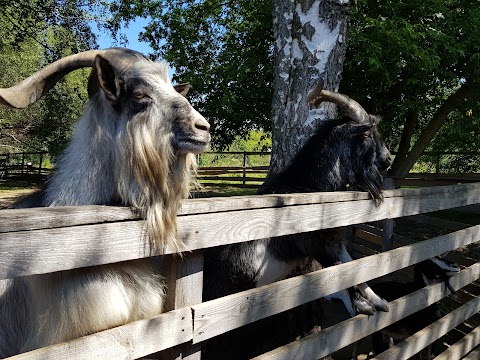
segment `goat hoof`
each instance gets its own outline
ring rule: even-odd
[[[356,293],[354,297],[352,302],[357,313],[358,314],[372,315],[375,314],[376,310],[375,306],[369,301],[358,293]]]
[[[389,312],[389,308],[388,303],[385,299],[381,298],[380,300],[381,300],[380,302],[376,302],[374,305],[376,310],[379,311],[385,312]]]

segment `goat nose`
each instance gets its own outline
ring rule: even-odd
[[[204,117],[200,115],[195,119],[194,124],[195,128],[201,131],[205,131],[208,132],[210,128],[210,125]]]

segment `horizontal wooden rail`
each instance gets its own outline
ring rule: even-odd
[[[25,353],[9,358],[15,360],[71,359],[98,358],[134,359],[187,342],[195,338],[196,318],[191,316],[197,306],[194,305],[165,313],[150,319],[141,320],[74,340]],[[341,339],[340,343],[335,343],[326,349],[323,345],[321,351],[335,351],[346,345],[348,341],[355,341],[374,332],[439,300],[448,294],[444,282],[423,289],[390,303],[390,313],[378,313],[371,317],[360,315],[333,326],[313,336],[321,336],[323,340],[315,343],[317,348],[319,344],[331,344],[331,337]],[[455,291],[480,278],[480,262],[466,269],[450,279],[450,284]],[[298,357],[283,354],[286,348],[278,348],[274,353],[282,353],[281,357],[272,357],[276,359],[292,359]],[[259,359],[270,359],[271,353],[259,357]],[[212,300],[203,304],[216,305],[217,300]],[[302,353],[301,359],[314,359]],[[344,336],[346,329],[350,329],[349,336]],[[333,268],[321,270],[332,273]],[[254,307],[261,307],[262,303],[255,303]],[[332,282],[338,280],[332,277]],[[308,337],[309,342],[313,341]]]
[[[201,173],[201,172],[214,171],[230,171],[235,172],[240,171],[247,170],[266,172],[269,170],[269,166],[244,166],[246,167],[240,166],[227,166],[223,167],[219,166],[212,166],[206,167],[208,166],[201,166],[203,167],[199,167],[197,171]]]
[[[61,360],[106,359],[118,359],[133,360],[171,347],[189,341],[192,337],[192,321],[190,308],[186,307],[159,315],[153,318],[136,321],[125,325],[100,332],[77,339],[24,353],[8,358],[10,360]]]
[[[417,353],[430,344],[475,314],[480,311],[480,298],[476,297],[465,304],[454,310],[444,317],[409,337],[400,343],[392,347],[374,358],[376,360],[406,360]]]
[[[308,302],[331,294],[341,290],[385,275],[427,259],[469,244],[480,241],[480,224],[470,228],[393,250],[321,270],[297,277],[283,280],[272,284],[234,294],[204,303],[192,306],[194,313],[194,343],[199,342],[244,325],[281,312]]]
[[[402,189],[388,191],[382,204],[376,207],[372,200],[359,200],[335,202],[324,202],[340,199],[367,198],[365,193],[329,193],[213,199],[186,201],[178,219],[178,235],[185,243],[187,249],[193,250],[259,239],[272,236],[278,236],[399,217],[472,204],[477,202],[480,197],[480,184],[471,184],[461,186],[425,189]],[[128,209],[120,208],[117,216],[117,208],[99,207],[98,212],[108,209],[111,213],[99,216],[106,222],[98,224],[88,215],[79,220],[72,218],[83,208],[65,208],[45,209],[3,210],[0,214],[0,279],[37,274],[142,258],[159,254],[150,250],[143,228],[143,220],[130,220],[135,217]],[[54,221],[69,223],[70,227],[48,228],[34,217],[37,212],[44,221],[48,218]],[[165,254],[175,253],[175,248],[167,248]],[[97,207],[86,207],[87,212]],[[112,216],[116,221],[110,223]],[[36,227],[41,229],[29,230]]]
[[[432,360],[445,360],[460,359],[469,352],[473,349],[480,344],[480,326],[479,326],[473,330],[469,333],[463,338],[451,346],[446,350],[439,355]]]
[[[371,334],[442,299],[449,294],[444,283],[439,283],[424,288],[389,303],[389,312],[378,312],[371,316],[359,315],[318,332],[254,358],[254,360],[264,360],[317,359],[326,356]],[[476,264],[464,270],[450,279],[450,284],[455,291],[480,278],[480,264]]]
[[[133,359],[189,342],[199,356],[199,342],[233,329],[365,281],[385,275],[431,257],[480,240],[480,225],[435,238],[312,273],[203,303],[189,296],[182,306],[174,293],[173,307],[180,309],[71,341],[16,356],[11,359],[82,359],[86,357]],[[178,235],[190,250],[198,250],[214,246],[335,227],[405,216],[477,203],[480,196],[480,183],[458,186],[387,190],[383,203],[376,206],[365,192],[345,192],[197,199],[184,201],[178,213]],[[157,255],[151,252],[144,234],[144,223],[135,211],[127,208],[103,206],[86,206],[33,209],[1,210],[0,216],[0,280],[15,277],[110,263]],[[379,313],[372,317],[358,316],[324,330],[318,333],[258,357],[267,359],[314,358],[326,355],[352,342],[356,336],[363,337],[442,298],[445,294],[443,285],[438,284],[390,303],[390,313]],[[197,284],[201,289],[201,266],[199,261],[193,275],[190,270],[183,274],[181,263],[171,267],[179,276],[168,285],[181,295],[184,284]],[[461,272],[450,281],[455,289],[478,279],[480,275],[480,262]],[[196,251],[192,254],[200,261],[202,251]],[[174,249],[166,249],[167,254],[173,253]]]
[[[263,183],[265,179],[264,178],[246,177],[237,177],[217,176],[200,176],[199,179],[201,181],[219,181],[242,182],[246,181],[251,182],[261,182]]]
[[[480,345],[479,345],[467,355],[461,360],[476,360],[480,359]]]
[[[38,208],[30,209],[8,209],[0,211],[0,233],[28,230],[33,230],[123,221],[140,219],[139,215],[129,208],[116,206],[90,205],[92,206]],[[350,191],[330,192],[264,195],[190,199],[183,201],[178,213],[179,216],[198,214],[214,213],[305,205],[310,205],[363,200],[369,200],[370,196],[366,192]],[[411,199],[419,197],[455,198],[459,206],[468,205],[476,201],[474,196],[480,191],[480,183],[463,185],[430,187],[426,188],[385,190],[384,199],[403,197]],[[442,204],[437,207],[442,209],[446,204]],[[428,211],[436,211],[435,206]]]

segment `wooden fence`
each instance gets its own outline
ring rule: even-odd
[[[271,155],[269,152],[208,152],[198,156],[200,167],[198,171],[198,178],[203,185],[210,186],[227,186],[243,188],[258,188],[265,180],[269,168],[267,164],[257,165],[259,157],[265,158],[264,162],[268,162]],[[396,179],[398,185],[421,186],[452,185],[458,183],[463,183],[476,182],[480,181],[480,173],[457,173],[447,174],[441,173],[442,169],[442,158],[447,157],[470,159],[480,158],[480,152],[424,152],[419,162],[426,164],[430,164],[429,168],[432,173],[410,173],[406,178]],[[228,166],[214,164],[228,159],[232,159]],[[250,157],[256,157],[257,161],[252,161]],[[233,167],[231,163],[237,163]]]
[[[364,192],[347,192],[254,196],[185,200],[178,214],[178,235],[192,252],[185,253],[183,259],[172,255],[175,249],[168,248],[165,255],[170,270],[165,274],[169,284],[168,302],[170,311],[154,317],[16,356],[10,359],[136,359],[166,349],[169,358],[200,359],[200,343],[225,332],[363,282],[386,275],[442,253],[480,241],[480,225],[466,228],[449,234],[401,247],[315,272],[206,302],[201,303],[203,258],[202,249],[210,247],[315,230],[391,219],[473,204],[480,202],[480,183],[464,185],[388,190],[383,203],[376,207]],[[152,255],[142,233],[143,222],[128,208],[100,206],[7,210],[0,211],[0,279],[5,279],[137,259]],[[257,357],[256,359],[317,359],[340,349],[443,298],[448,294],[442,282],[425,288],[391,302],[389,312],[371,316],[359,315]],[[376,359],[405,359],[480,311],[480,298],[475,297],[424,330],[384,353],[378,355]],[[459,359],[478,345],[480,328],[476,328],[437,359]],[[474,263],[450,279],[451,286],[458,290],[480,278],[480,263]],[[387,237],[395,240],[386,226]]]
[[[198,162],[200,166],[198,170],[198,178],[203,185],[223,187],[228,186],[243,188],[258,188],[265,180],[269,167],[270,152],[206,152],[198,155]],[[449,185],[458,183],[479,182],[480,178],[480,173],[460,174],[441,174],[441,158],[445,156],[464,157],[471,159],[475,157],[480,157],[480,152],[425,152],[422,156],[424,162],[430,163],[434,173],[410,173],[406,179],[397,179],[398,184],[414,186]],[[43,167],[45,160],[50,155],[45,152],[23,152],[21,153],[14,153],[0,154],[0,178],[44,177],[50,173],[51,169]]]
[[[10,178],[14,177],[18,178],[29,177],[42,177],[48,174],[52,170],[43,167],[45,159],[49,156],[47,152],[21,152],[19,153],[10,153],[0,154],[0,178]]]
[[[258,188],[264,181],[268,172],[271,153],[267,152],[210,152],[199,154],[198,159],[199,168],[197,174],[199,181],[206,186],[230,186],[244,188]],[[227,166],[217,164],[227,163]]]

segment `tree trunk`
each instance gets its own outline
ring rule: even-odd
[[[275,50],[274,93],[272,108],[273,124],[272,143],[273,151],[269,174],[274,174],[285,168],[303,145],[312,135],[320,121],[336,116],[336,106],[326,102],[318,109],[310,110],[307,101],[308,94],[315,86],[320,78],[324,78],[324,88],[334,91],[338,91],[347,46],[346,37],[351,5],[349,0],[273,0]]]
[[[390,173],[393,175],[396,170],[406,159],[410,150],[411,143],[412,137],[414,133],[415,127],[418,122],[419,118],[419,114],[417,110],[411,109],[406,114],[406,118],[401,138],[399,145],[398,150],[391,168]]]
[[[405,177],[418,159],[426,149],[435,135],[447,119],[449,114],[460,106],[462,102],[471,95],[474,88],[467,83],[465,83],[455,92],[450,95],[438,109],[426,127],[421,133],[420,136],[406,157],[397,162],[390,172],[391,175],[399,177]]]

